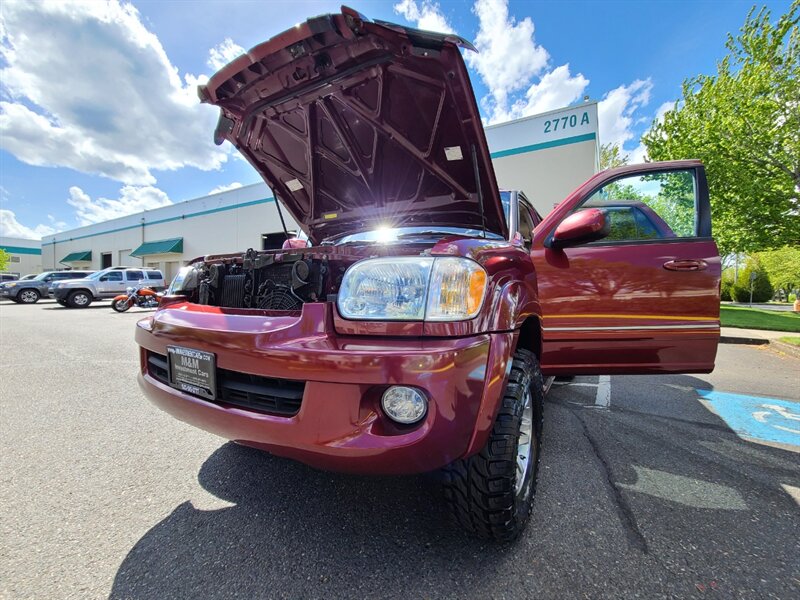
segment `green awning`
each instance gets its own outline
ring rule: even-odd
[[[179,254],[183,252],[183,238],[174,238],[165,240],[146,242],[142,244],[131,253],[130,256],[139,257],[150,255],[175,253]]]
[[[65,264],[75,262],[90,262],[92,258],[92,251],[80,251],[71,253],[64,257],[60,262]]]

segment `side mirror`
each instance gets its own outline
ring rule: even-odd
[[[595,241],[606,237],[610,231],[610,223],[606,218],[604,211],[596,208],[589,208],[570,215],[561,222],[556,229],[551,240],[550,247],[557,249],[578,245]]]
[[[100,277],[99,281],[104,282],[109,280],[109,277],[106,275]]]

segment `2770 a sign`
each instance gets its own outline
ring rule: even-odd
[[[580,126],[585,125],[590,123],[588,112],[584,112],[580,118],[575,114],[544,121],[544,133],[549,133],[570,128],[574,128]]]

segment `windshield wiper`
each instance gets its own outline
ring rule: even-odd
[[[454,236],[452,235],[471,237],[480,237],[482,236],[464,232],[458,232],[438,230],[425,230],[427,231],[409,232],[396,235],[397,239],[435,235],[447,235]]]

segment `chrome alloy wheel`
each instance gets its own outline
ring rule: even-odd
[[[533,438],[533,416],[532,397],[530,388],[526,388],[524,395],[524,406],[521,418],[520,431],[517,447],[515,487],[515,493],[518,497],[522,492],[525,486],[531,466]]]
[[[83,293],[78,293],[73,296],[73,301],[75,305],[80,307],[85,306],[89,304],[89,298],[87,294]]]
[[[36,291],[28,289],[29,290],[24,290],[19,293],[18,297],[20,302],[25,303],[36,303],[40,297]]]

